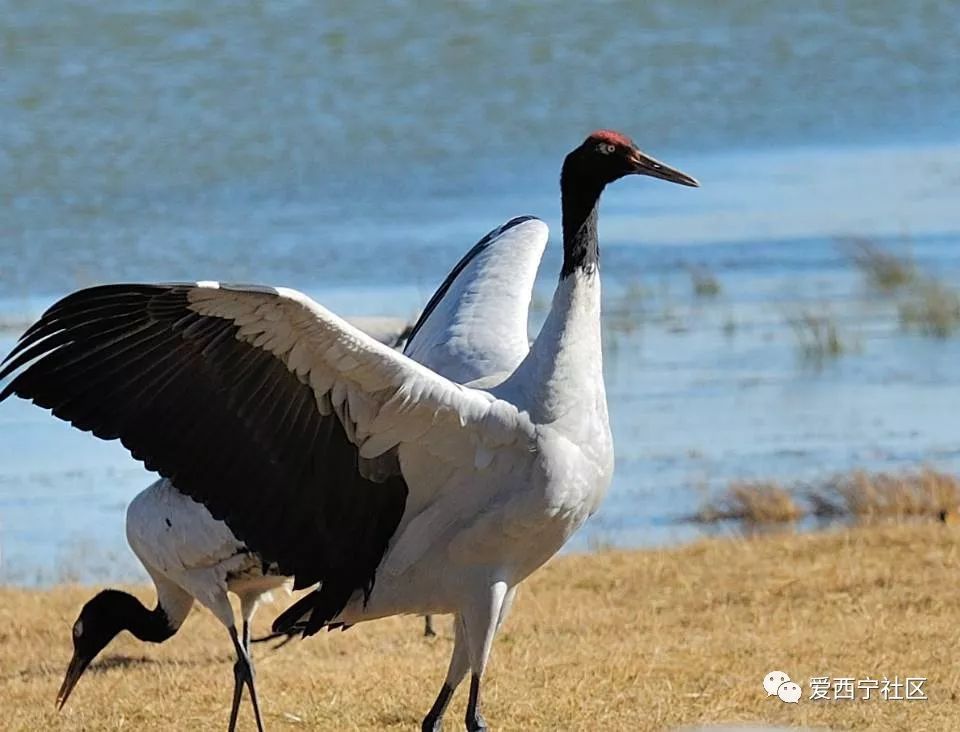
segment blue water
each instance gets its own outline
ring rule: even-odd
[[[871,293],[836,239],[864,235],[915,259],[921,271],[955,287],[960,281],[960,69],[955,62],[960,6],[947,3],[843,2],[814,4],[671,2],[461,4],[392,2],[372,10],[347,3],[192,4],[184,2],[54,3],[0,0],[0,65],[0,352],[53,299],[81,285],[118,280],[227,279],[297,286],[342,314],[413,317],[452,264],[484,232],[515,214],[535,213],[559,232],[558,171],[563,154],[595,126],[623,128],[650,152],[701,179],[698,191],[642,180],[623,181],[605,195],[601,224],[607,381],[618,466],[608,502],[573,543],[663,544],[692,538],[698,530],[675,521],[734,478],[813,480],[853,466],[880,470],[927,465],[959,470],[960,339],[935,340],[900,328],[898,299]],[[0,581],[24,583],[140,577],[123,537],[124,506],[151,478],[118,447],[77,433],[22,401],[0,405]],[[818,366],[801,357],[788,320],[805,312],[834,318],[847,347],[843,357]],[[545,257],[530,322],[536,328],[556,279],[559,257],[554,245]],[[715,299],[694,296],[689,268],[708,267],[723,288]]]

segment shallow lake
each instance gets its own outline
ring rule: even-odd
[[[815,480],[852,467],[884,470],[927,465],[960,471],[960,339],[935,339],[900,327],[899,298],[871,292],[839,238],[862,235],[915,260],[920,271],[953,287],[960,282],[960,71],[954,59],[960,4],[852,2],[823,6],[752,2],[624,3],[386,3],[371,12],[351,3],[204,4],[134,1],[109,10],[97,3],[28,3],[0,0],[3,79],[0,94],[0,352],[53,299],[79,286],[108,281],[210,279],[297,286],[342,314],[414,317],[446,272],[481,235],[514,214],[537,213],[559,233],[558,171],[563,154],[596,126],[627,130],[649,152],[701,179],[699,191],[642,179],[622,182],[606,193],[601,218],[607,384],[617,451],[616,477],[605,505],[571,545],[579,550],[602,544],[655,545],[690,539],[700,531],[677,521],[734,479]],[[152,478],[120,448],[78,433],[22,401],[0,405],[0,581],[33,584],[72,578],[91,581],[142,576],[124,541],[124,506]],[[845,352],[821,363],[804,356],[791,322],[808,315],[834,322]],[[537,328],[556,278],[560,257],[554,240],[542,267],[530,322]],[[691,271],[712,273],[721,288],[714,297],[696,296]]]

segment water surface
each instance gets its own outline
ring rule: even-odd
[[[414,316],[449,268],[483,233],[514,214],[539,214],[558,232],[558,170],[563,154],[595,126],[628,130],[648,151],[701,178],[699,191],[638,179],[616,185],[605,197],[601,227],[606,319],[606,365],[618,467],[607,503],[574,543],[661,544],[691,538],[696,530],[676,523],[706,494],[737,478],[813,479],[847,468],[893,469],[925,463],[960,469],[958,341],[936,341],[900,329],[896,301],[869,292],[836,242],[838,235],[866,235],[911,254],[925,273],[960,283],[960,71],[955,61],[960,5],[950,3],[844,2],[808,4],[754,2],[546,3],[384,3],[374,10],[356,4],[184,2],[60,3],[0,0],[0,106],[0,351],[53,299],[79,286],[118,280],[221,279],[297,286],[342,314]],[[24,402],[0,406],[0,579],[18,582],[128,577],[139,571],[123,539],[123,511],[131,496],[152,479],[118,446],[81,435]],[[833,316],[849,346],[845,357],[816,369],[799,357],[787,319],[805,311]],[[556,279],[559,257],[555,241],[544,261],[531,320],[536,327]],[[691,291],[689,267],[709,267],[722,283],[719,298],[698,300]]]

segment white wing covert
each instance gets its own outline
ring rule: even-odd
[[[466,383],[474,380],[512,372],[528,353],[528,312],[535,278],[548,238],[548,228],[543,221],[530,215],[512,219],[483,237],[458,263],[428,303],[409,336],[406,354],[458,383]]]

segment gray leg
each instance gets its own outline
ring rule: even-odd
[[[436,633],[433,627],[432,616],[428,614],[424,616],[424,637],[435,637]]]
[[[250,649],[251,635],[249,621],[244,620],[242,628],[242,644],[248,658],[252,658]]]
[[[498,632],[506,618],[512,606],[516,596],[518,586],[515,585],[508,590],[504,598],[498,618],[497,623],[497,630]]]
[[[249,689],[257,726],[259,732],[263,732],[264,729],[255,688],[253,665],[250,657],[239,639],[235,626],[231,626],[229,630],[237,655],[237,661],[234,666],[234,672],[235,684],[229,724],[228,728],[229,732],[235,731],[243,685],[247,685]],[[244,633],[244,642],[249,645],[249,629],[245,622]]]
[[[494,580],[489,587],[485,588],[464,605],[461,615],[468,648],[469,664],[472,672],[469,701],[465,721],[467,732],[485,732],[488,726],[480,713],[480,684],[496,633],[513,599],[513,593],[504,581]]]
[[[458,615],[454,618],[455,636],[454,647],[446,678],[433,705],[423,721],[421,728],[422,732],[439,732],[442,728],[442,719],[453,693],[462,680],[466,673],[469,663],[468,653],[465,634],[462,621]]]

